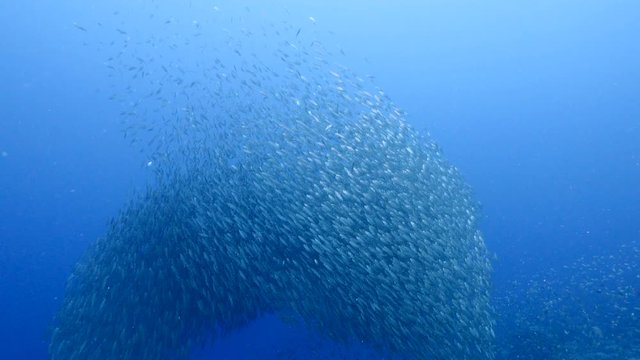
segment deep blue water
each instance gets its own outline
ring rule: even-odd
[[[375,82],[405,111],[414,127],[428,130],[441,146],[446,157],[460,169],[483,206],[481,228],[492,256],[498,358],[578,358],[578,351],[596,349],[612,359],[640,356],[640,135],[640,5],[633,1],[521,1],[353,1],[277,1],[265,10],[258,2],[247,2],[248,8],[274,17],[268,21],[307,24],[311,15],[325,32],[334,32],[324,40],[343,49],[342,62],[358,73],[375,75]],[[84,250],[105,232],[108,220],[151,179],[146,159],[122,137],[118,106],[108,100],[115,86],[103,62],[118,50],[109,45],[113,33],[101,29],[148,21],[132,9],[148,8],[144,13],[176,18],[194,16],[204,23],[209,14],[193,12],[189,1],[158,5],[153,2],[42,1],[0,2],[0,359],[46,359],[49,325],[64,296],[65,279]],[[197,359],[216,354],[228,359],[303,355],[331,358],[339,352],[353,355],[358,349],[345,349],[269,316],[194,355]],[[225,12],[242,5],[204,2]],[[201,56],[196,51],[180,55],[192,59]]]

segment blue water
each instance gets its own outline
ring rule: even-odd
[[[316,18],[316,26],[334,33],[325,39],[345,51],[340,60],[357,73],[375,75],[375,82],[405,111],[414,127],[429,131],[452,163],[460,169],[482,206],[481,228],[492,256],[497,358],[579,358],[578,351],[596,349],[613,359],[640,356],[640,96],[640,5],[633,1],[486,1],[276,1],[269,7],[249,1],[246,6],[297,26]],[[50,321],[63,300],[65,281],[79,257],[106,229],[108,220],[151,179],[147,159],[123,138],[118,106],[108,100],[117,81],[109,77],[103,62],[115,51],[109,44],[116,35],[100,28],[135,22],[144,26],[147,17],[136,18],[141,7],[158,16],[192,16],[191,3],[105,2],[31,0],[0,2],[0,359],[46,359]],[[302,329],[268,316],[193,355],[197,360],[216,355],[227,359],[365,357],[368,350],[334,344]],[[204,2],[225,11],[244,5]],[[199,56],[196,52],[183,54],[187,59]],[[210,15],[199,13],[201,21]]]

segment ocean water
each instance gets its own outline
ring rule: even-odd
[[[294,271],[272,276],[276,269],[258,266],[239,283],[249,289],[290,284],[292,305],[270,293],[269,300],[237,297],[234,304],[262,305],[259,310],[214,303],[228,318],[203,330],[213,333],[228,325],[230,331],[191,347],[190,359],[299,359],[472,358],[476,350],[460,350],[455,345],[478,346],[477,354],[497,359],[640,359],[640,97],[640,6],[632,1],[447,2],[443,1],[242,1],[119,1],[101,2],[29,0],[0,4],[0,359],[33,359],[101,356],[80,348],[82,341],[122,346],[105,358],[141,358],[160,342],[165,358],[179,358],[169,350],[194,338],[190,332],[163,333],[177,343],[168,344],[149,334],[137,338],[134,352],[124,352],[129,343],[110,330],[154,323],[135,312],[151,304],[142,291],[196,296],[206,276],[184,275],[177,284],[198,283],[191,291],[135,270],[147,251],[142,242],[131,241],[134,256],[123,282],[134,282],[141,300],[124,303],[65,303],[65,299],[95,298],[94,282],[107,279],[105,267],[124,268],[127,252],[117,250],[113,227],[134,228],[160,211],[132,218],[120,211],[134,209],[149,189],[194,191],[184,195],[198,210],[209,193],[198,181],[166,186],[167,179],[216,175],[200,172],[213,156],[224,159],[221,167],[250,169],[251,150],[268,148],[279,136],[293,143],[289,155],[316,149],[305,138],[259,126],[272,114],[282,117],[286,131],[298,118],[286,115],[301,105],[314,116],[335,105],[341,117],[323,129],[342,127],[349,105],[398,109],[404,114],[370,133],[349,132],[348,139],[366,135],[374,144],[407,123],[415,133],[428,134],[425,156],[436,154],[457,168],[478,204],[477,225],[488,251],[468,267],[482,275],[482,258],[490,261],[492,269],[487,285],[467,273],[438,272],[425,265],[444,261],[443,269],[468,254],[461,236],[442,237],[443,253],[432,254],[430,245],[415,251],[411,230],[405,239],[396,229],[399,245],[359,243],[348,257],[333,247],[316,259],[340,270],[369,264],[379,251],[391,251],[389,263],[415,264],[408,259],[431,260],[416,272],[455,294],[465,288],[488,292],[492,333],[488,342],[468,337],[467,328],[485,329],[484,318],[470,310],[469,328],[451,321],[451,334],[443,333],[450,315],[432,328],[419,322],[432,316],[417,299],[437,301],[434,310],[452,311],[484,305],[477,299],[430,298],[428,285],[419,290],[389,283],[384,275],[342,273],[312,281],[313,262],[299,264],[305,252],[292,245],[265,257],[292,259]],[[380,291],[392,311],[348,316],[339,305],[358,301],[340,291],[321,291],[326,282],[344,290],[360,284]],[[277,183],[295,186],[283,173],[316,175],[343,158],[345,151],[338,151],[312,170],[284,160],[282,173],[263,169],[260,179],[277,178]],[[263,204],[272,198],[249,196],[235,175],[224,175],[216,188],[239,204]],[[354,215],[368,203],[344,203],[306,218],[307,224]],[[413,209],[397,215],[392,204],[372,208],[375,215],[401,225],[415,218]],[[455,186],[446,210],[467,209],[466,193]],[[207,212],[171,210],[159,222],[174,217],[191,223]],[[415,178],[391,194],[441,195],[438,189],[412,190]],[[376,156],[394,153],[381,150],[348,160],[353,172]],[[224,137],[226,127],[238,120],[251,129],[239,137]],[[255,213],[227,209],[214,215],[250,221]],[[436,349],[415,350],[421,343],[448,337],[457,339]],[[241,139],[249,155],[221,155],[214,149],[228,150]],[[153,266],[169,268],[182,254],[172,251]],[[206,272],[207,266],[188,258],[185,268]],[[100,247],[91,247],[100,238],[113,256],[100,258]],[[445,217],[443,228],[452,229],[461,217]],[[290,223],[270,216],[271,230]],[[211,275],[231,287],[231,274]],[[359,225],[352,223],[335,234],[348,234]],[[319,287],[305,298],[306,282]],[[411,167],[399,161],[392,175]],[[420,330],[390,336],[415,324]],[[374,96],[381,88],[393,104]],[[242,253],[230,257],[234,260],[255,261]],[[55,350],[66,339],[72,339],[67,350]],[[104,325],[109,314],[122,321]],[[72,322],[76,310],[83,311],[81,321]],[[420,309],[418,316],[397,304]],[[361,294],[374,302],[379,293]],[[326,189],[344,182],[335,177]],[[199,324],[195,309],[188,320]],[[57,328],[69,330],[55,338]],[[171,312],[171,301],[161,310]]]

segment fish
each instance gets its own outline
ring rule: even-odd
[[[63,301],[53,320],[49,349],[51,359],[96,358],[187,359],[194,346],[240,328],[268,311],[287,319],[294,317],[326,339],[362,342],[381,358],[393,355],[418,359],[493,359],[494,326],[489,298],[491,266],[483,235],[478,228],[479,208],[460,172],[443,156],[434,139],[412,127],[405,113],[384,92],[339,63],[319,40],[294,46],[280,34],[292,34],[292,25],[258,23],[267,34],[262,40],[271,50],[243,58],[239,50],[253,46],[247,30],[220,30],[215,37],[190,37],[188,42],[158,42],[143,38],[115,44],[109,65],[117,69],[114,86],[121,109],[124,136],[140,151],[153,180],[146,190],[132,198],[109,223],[105,233],[91,245],[70,274]],[[146,20],[162,28],[160,16]],[[233,20],[220,20],[222,29]]]
[[[85,32],[89,31],[86,28],[81,26],[76,23],[73,23],[73,26],[77,29],[81,31]]]

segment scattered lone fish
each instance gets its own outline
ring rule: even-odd
[[[81,26],[76,23],[73,23],[73,26],[77,29],[84,32],[87,32],[87,29]]]

